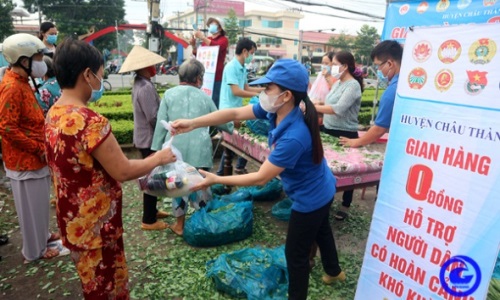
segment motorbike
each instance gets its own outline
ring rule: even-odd
[[[170,75],[174,75],[174,76],[178,74],[178,65],[173,66],[165,65],[162,64],[160,68],[160,70],[161,74]]]

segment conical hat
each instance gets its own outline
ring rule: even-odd
[[[163,57],[138,45],[135,45],[123,63],[119,73],[123,73],[142,69],[146,67],[152,66],[165,61],[166,59]]]

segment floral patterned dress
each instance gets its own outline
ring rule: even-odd
[[[91,154],[111,133],[111,128],[107,119],[87,107],[55,104],[49,111],[46,119],[45,140],[47,151],[47,160],[52,174],[57,201],[57,220],[62,236],[63,245],[71,250],[71,254],[81,280],[85,299],[128,299],[128,274],[123,245],[122,204],[122,192],[120,183],[111,177]]]

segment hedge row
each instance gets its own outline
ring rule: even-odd
[[[110,93],[106,93],[100,101],[94,104],[91,104],[90,107],[109,119],[115,136],[120,144],[131,144],[133,139],[133,130],[134,126],[133,121],[133,110],[130,92],[128,94]],[[359,124],[364,125],[369,125],[371,120],[372,114],[373,99],[375,94],[375,90],[365,90],[362,99],[360,112],[358,118]],[[384,92],[379,90],[379,95]],[[247,104],[249,99],[244,99]]]
[[[110,122],[113,134],[117,140],[120,145],[131,144],[132,144],[133,140],[133,132],[134,126],[133,121],[127,120],[110,120]]]

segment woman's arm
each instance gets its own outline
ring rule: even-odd
[[[175,161],[176,159],[170,148],[159,151],[148,157],[142,160],[128,159],[123,153],[117,141],[111,132],[108,137],[91,153],[94,158],[97,159],[109,175],[116,180],[121,182],[138,178],[148,173],[157,166],[167,164]]]
[[[267,159],[261,166],[259,170],[256,172],[243,175],[227,176],[218,176],[212,173],[207,172],[202,170],[200,172],[205,178],[202,182],[192,189],[195,190],[205,189],[214,184],[219,184],[239,186],[243,186],[264,185],[272,179],[278,176],[285,169],[274,165],[270,162]]]
[[[335,112],[331,106],[329,105],[323,105],[315,104],[315,107],[318,113],[329,114],[335,114]]]
[[[248,105],[242,107],[229,109],[225,109],[218,111],[193,119],[189,120],[185,119],[181,119],[177,120],[172,123],[172,127],[176,130],[176,133],[183,133],[188,132],[194,129],[201,127],[213,126],[230,122],[231,121],[239,121],[244,120],[255,119],[256,117],[253,111],[253,105]]]

